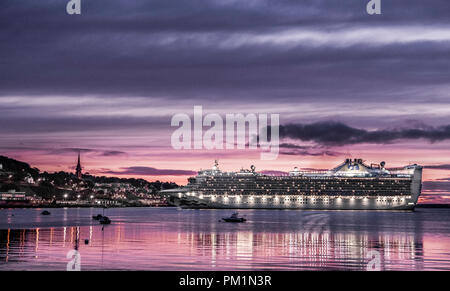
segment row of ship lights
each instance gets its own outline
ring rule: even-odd
[[[382,197],[381,199],[377,198],[377,202],[387,202],[392,201],[405,202],[405,198],[403,196],[402,198],[396,197]],[[298,202],[302,202],[308,199],[309,199],[313,202],[318,198],[315,196],[309,196],[311,197],[297,199]],[[368,201],[369,199],[368,197],[358,198],[354,196],[350,197],[350,201],[352,201],[358,199],[362,199],[364,201]],[[237,202],[240,202],[243,195],[238,195],[236,196],[230,196],[231,198],[235,198]],[[187,192],[186,195],[189,196],[196,196],[198,195],[194,192]],[[255,201],[255,197],[251,195],[248,199],[251,203]],[[229,201],[229,197],[225,195],[222,199],[226,202]],[[261,200],[266,201],[268,197],[269,198],[272,198],[272,196],[269,196],[265,197],[261,197]],[[329,197],[325,197],[321,199],[325,201],[323,202],[329,202]],[[284,200],[286,201],[290,201],[290,197],[289,196],[285,196]],[[201,194],[197,196],[200,200],[204,198],[202,194]],[[277,196],[274,197],[275,201],[279,201],[281,199]],[[210,196],[211,200],[215,201],[216,196]],[[338,202],[342,200],[342,197],[338,196],[340,197],[334,198],[339,201]],[[182,197],[182,193],[180,191],[177,195],[181,198]]]

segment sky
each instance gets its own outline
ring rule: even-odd
[[[450,3],[446,0],[382,0],[382,15],[368,15],[365,7],[368,1],[358,0],[337,1],[333,0],[298,1],[290,0],[180,0],[168,1],[82,0],[82,15],[69,15],[65,13],[66,0],[1,0],[0,7],[0,154],[27,162],[44,171],[73,171],[79,150],[82,157],[83,170],[92,174],[169,181],[185,184],[196,171],[211,167],[217,158],[222,170],[237,170],[255,165],[257,171],[289,171],[295,166],[306,169],[325,169],[334,167],[348,157],[365,159],[369,164],[385,161],[388,168],[417,163],[425,166],[422,202],[450,203]],[[176,128],[171,126],[171,118],[178,113],[192,115],[194,106],[202,106],[205,113],[228,114],[280,114],[280,154],[276,160],[262,161],[258,150],[176,150],[171,147],[171,136]]]

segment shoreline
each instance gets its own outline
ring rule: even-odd
[[[67,205],[63,206],[47,205],[40,205],[36,206],[32,205],[28,206],[18,205],[12,205],[10,206],[0,206],[0,210],[3,209],[32,209],[49,208],[53,209],[74,208],[104,208],[104,207],[97,205]],[[109,206],[105,208],[165,208],[176,207],[171,205],[160,205],[156,206],[146,205],[130,205],[126,206],[120,205],[122,206]],[[419,204],[414,207],[417,208],[450,208],[450,204]]]
[[[46,205],[40,205],[36,206],[32,205],[30,206],[16,205],[12,205],[10,206],[1,206],[0,209],[37,209],[46,208],[53,209],[74,208],[163,208],[172,207],[174,206],[166,205],[153,206],[149,205],[142,205],[114,206],[103,207],[99,205],[68,205],[64,206]]]
[[[419,204],[415,206],[417,207],[415,208],[450,208],[450,204]]]

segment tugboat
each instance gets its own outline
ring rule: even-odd
[[[50,215],[51,213],[49,211],[45,210],[41,212],[41,215]]]
[[[102,216],[99,220],[100,224],[104,224],[104,225],[106,224],[110,224],[111,222],[111,220],[106,216]]]
[[[92,216],[92,217],[94,220],[98,220],[100,223],[101,224],[105,225],[107,224],[111,224],[111,220],[109,219],[110,218],[104,215],[105,214],[104,211],[105,213],[105,208],[108,208],[104,206],[103,209],[103,214],[97,214],[96,216]]]
[[[97,216],[93,216],[91,217],[95,220],[99,220],[104,216],[100,214],[95,215]]]
[[[238,217],[238,212],[233,213],[230,217],[225,217],[221,219],[225,222],[244,222],[247,220],[243,217]]]

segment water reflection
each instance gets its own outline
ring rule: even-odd
[[[346,214],[310,214],[273,221],[276,217],[269,213],[268,221],[251,220],[247,225],[232,225],[201,219],[212,214],[204,213],[194,213],[181,220],[162,219],[157,223],[140,222],[136,223],[119,222],[103,228],[98,225],[66,227],[24,229],[20,230],[10,229],[0,230],[0,269],[11,269],[24,270],[44,269],[64,270],[67,263],[66,254],[71,249],[77,250],[81,253],[82,270],[120,269],[143,270],[293,270],[366,270],[369,259],[368,254],[372,251],[380,252],[380,270],[403,270],[450,269],[448,249],[450,245],[447,235],[433,234],[423,230],[424,220],[406,216],[396,221],[373,221],[363,215],[358,221]],[[432,247],[426,248],[423,241],[430,241]],[[438,251],[447,248],[445,252]],[[214,219],[218,215],[213,213]]]
[[[367,253],[371,250],[379,251],[382,259],[381,264],[381,269],[393,269],[407,265],[409,269],[423,269],[423,243],[412,235],[404,234],[391,235],[387,234],[371,235],[367,234],[316,232],[290,233],[264,233],[242,232],[216,233],[154,233],[149,237],[132,236],[124,239],[122,227],[112,227],[102,231],[97,227],[88,227],[66,227],[58,229],[10,230],[0,231],[0,259],[6,263],[13,261],[17,262],[29,260],[31,256],[38,259],[47,252],[58,250],[80,249],[80,233],[87,234],[91,247],[95,248],[100,244],[103,250],[101,254],[103,259],[106,247],[108,256],[119,250],[129,253],[129,261],[124,264],[129,266],[134,256],[139,254],[141,250],[135,250],[132,244],[134,240],[140,244],[147,242],[150,246],[157,240],[166,243],[174,243],[173,248],[186,248],[186,258],[202,258],[204,267],[220,268],[224,261],[234,261],[237,268],[251,267],[273,269],[365,269],[367,262]],[[80,253],[91,252],[83,246]],[[153,259],[150,252],[149,261]],[[30,247],[34,247],[32,253]]]
[[[381,234],[377,236],[373,236],[366,234],[340,233],[336,234],[311,232],[299,233],[284,233],[280,234],[266,233],[239,232],[239,233],[212,234],[206,233],[194,234],[190,233],[181,236],[178,240],[186,240],[191,247],[191,252],[196,252],[203,256],[210,257],[214,268],[219,257],[226,260],[241,259],[251,260],[264,257],[265,261],[263,268],[314,269],[354,269],[358,270],[365,269],[368,261],[368,252],[372,250],[379,251],[381,256],[381,270],[394,268],[408,265],[408,269],[423,269],[423,245],[421,241],[417,241],[414,236],[406,234],[393,235]]]

